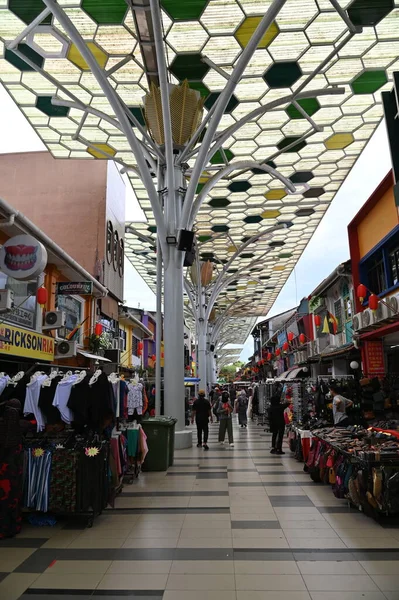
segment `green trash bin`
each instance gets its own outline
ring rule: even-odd
[[[174,460],[175,434],[175,426],[177,422],[177,419],[170,417],[165,416],[161,416],[156,419],[162,420],[169,429],[169,457],[168,466],[173,466]]]
[[[142,471],[167,471],[170,460],[169,454],[170,444],[170,437],[172,429],[168,419],[161,418],[150,418],[142,421],[142,426],[144,431],[147,436],[147,442],[149,451],[142,466]]]

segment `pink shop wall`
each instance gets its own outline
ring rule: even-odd
[[[0,197],[13,206],[31,220],[94,276],[99,277],[99,265],[104,260],[105,248],[106,195],[107,187],[107,161],[95,160],[54,159],[48,152],[0,154]]]

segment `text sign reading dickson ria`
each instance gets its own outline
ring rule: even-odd
[[[93,286],[92,282],[60,282],[56,284],[56,291],[57,295],[92,295],[93,291]]]
[[[42,361],[54,361],[54,339],[50,337],[42,335],[42,334],[21,329],[11,326],[10,325],[0,326],[0,353],[16,356],[38,359]]]

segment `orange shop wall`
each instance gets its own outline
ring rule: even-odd
[[[368,213],[357,226],[359,254],[359,259],[363,258],[370,251],[391,231],[399,224],[398,214],[398,210],[395,204],[394,194],[392,185],[388,190],[383,194],[376,204]]]

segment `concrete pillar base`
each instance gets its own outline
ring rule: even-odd
[[[175,434],[175,449],[177,450],[191,448],[192,446],[192,431],[190,430],[183,430],[181,431],[176,431]]]

